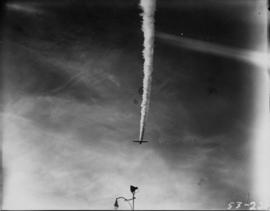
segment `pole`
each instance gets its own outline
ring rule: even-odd
[[[133,211],[135,210],[135,205],[134,201],[135,197],[134,196],[135,196],[135,192],[133,192],[133,196],[132,200],[133,205],[132,206]]]

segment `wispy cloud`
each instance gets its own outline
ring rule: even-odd
[[[27,98],[28,104],[23,103],[23,99],[5,111],[4,118],[5,122],[4,133],[4,161],[7,173],[5,184],[4,209],[50,209],[58,207],[62,209],[69,208],[111,208],[114,196],[121,194],[128,194],[128,185],[133,184],[138,185],[140,189],[137,208],[156,208],[161,207],[166,208],[173,207],[195,208],[202,207],[205,199],[194,202],[194,198],[199,198],[200,192],[194,183],[197,179],[194,173],[194,163],[184,164],[176,170],[172,171],[158,154],[152,148],[130,148],[130,143],[126,141],[132,132],[119,128],[122,123],[129,124],[132,119],[129,115],[121,116],[122,112],[116,108],[88,107],[76,102],[69,102],[69,106],[60,108],[63,102],[59,99],[54,101],[55,105],[47,111],[42,110],[42,104],[48,104],[48,98]],[[107,121],[113,121],[115,130],[111,130],[95,122],[95,114],[103,114],[105,118],[110,113],[115,114]],[[58,126],[58,131],[48,127],[46,121]],[[158,199],[163,199],[167,202],[156,203]],[[66,118],[72,118],[72,122],[67,123]],[[14,198],[18,198],[15,205],[13,202]],[[122,131],[120,137],[117,128]],[[202,160],[196,160],[198,166]],[[19,106],[22,110],[16,111]],[[185,172],[180,173],[183,167]],[[186,191],[184,195],[179,193]],[[84,130],[85,135],[81,135]],[[154,194],[149,196],[150,192]]]
[[[29,3],[31,2],[26,3],[28,2],[21,2],[17,1],[17,2],[8,3],[6,4],[6,8],[9,10],[11,10],[23,13],[30,14],[41,14],[45,11],[43,11],[34,4]]]

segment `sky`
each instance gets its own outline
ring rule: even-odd
[[[136,196],[136,209],[226,209],[230,201],[247,201],[252,195],[252,139],[256,106],[255,94],[258,87],[258,72],[261,68],[254,63],[217,53],[208,53],[207,49],[213,46],[224,46],[228,49],[241,49],[248,51],[260,51],[264,44],[261,38],[263,9],[261,0],[206,0],[202,1],[182,0],[157,0],[155,18],[154,64],[151,99],[145,134],[146,144],[139,145],[131,142],[139,136],[140,107],[143,72],[143,38],[139,2],[134,0],[84,0],[68,1],[68,0],[6,1],[2,24],[1,48],[3,73],[1,90],[3,94],[1,99],[2,153],[2,205],[4,209],[112,209],[115,198],[119,196],[130,197],[129,185],[139,186]],[[179,42],[190,43],[186,40],[197,40],[203,43],[201,51],[196,48],[179,45]],[[128,204],[119,200],[120,209],[129,209]]]

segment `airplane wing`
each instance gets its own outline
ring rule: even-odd
[[[148,142],[148,141],[141,140],[143,141],[137,140],[133,140],[133,142],[139,143],[143,143]]]

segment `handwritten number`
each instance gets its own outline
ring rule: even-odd
[[[234,202],[229,202],[228,205],[227,209],[230,210],[234,207],[233,206]]]
[[[242,203],[243,202],[236,202],[237,205],[235,209],[239,209],[241,207]]]
[[[249,209],[250,210],[256,210],[256,203],[257,202],[253,201],[249,203],[251,204],[249,205],[251,205]]]

